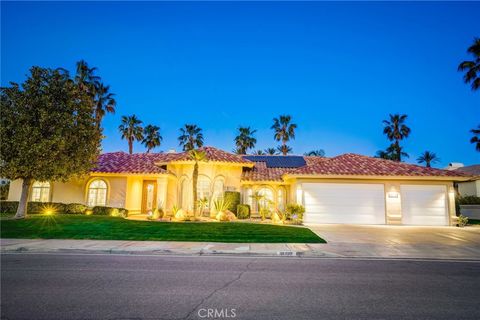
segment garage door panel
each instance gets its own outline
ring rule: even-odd
[[[412,225],[448,225],[446,199],[446,187],[439,185],[401,185],[402,219],[403,224]]]
[[[385,209],[384,188],[383,184],[347,184],[325,183],[309,183],[303,184],[304,198],[306,211],[304,219],[306,223],[338,223],[361,224],[385,224]]]

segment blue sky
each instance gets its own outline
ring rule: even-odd
[[[136,114],[144,123],[160,125],[164,140],[160,150],[179,149],[177,141],[179,127],[186,123],[194,123],[203,128],[206,144],[229,150],[234,148],[233,139],[238,125],[247,125],[257,129],[258,148],[276,146],[271,129],[272,118],[281,114],[291,114],[298,125],[297,138],[291,144],[295,154],[321,148],[330,156],[351,152],[370,155],[389,145],[382,133],[382,121],[391,113],[406,113],[413,133],[404,144],[412,163],[423,150],[435,151],[442,160],[438,167],[453,161],[471,164],[480,162],[480,155],[469,142],[471,129],[480,122],[479,102],[480,92],[473,93],[456,70],[458,63],[467,58],[466,49],[480,33],[478,22],[479,3],[364,3],[210,2],[206,3],[130,2],[51,2],[45,3],[1,2],[1,82],[4,86],[10,81],[22,82],[30,66],[64,67],[73,71],[76,61],[82,59],[99,68],[99,74],[117,96],[117,113],[104,119],[106,139],[102,142],[104,151],[128,150],[126,141],[121,140],[117,129],[122,115]],[[133,150],[140,152],[145,149],[137,144]]]

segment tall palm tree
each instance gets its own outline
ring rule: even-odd
[[[431,164],[434,163],[439,162],[440,160],[435,153],[429,151],[425,151],[417,158],[417,162],[420,163],[425,163],[426,167],[431,167]]]
[[[409,154],[403,151],[403,147],[398,144],[394,143],[393,142],[386,150],[386,154],[390,155],[390,159],[394,161],[400,162],[402,157],[407,158],[409,158]]]
[[[252,154],[255,155],[263,155],[267,154],[263,151],[259,149],[259,150],[254,151]]]
[[[311,156],[324,157],[325,155],[325,151],[322,149],[318,149],[320,150],[313,150],[304,154],[306,156]]]
[[[74,78],[75,83],[79,86],[81,90],[83,90],[89,94],[93,98],[95,94],[95,88],[96,84],[100,81],[100,77],[94,74],[98,69],[95,67],[89,67],[87,62],[84,60],[79,60],[76,65],[76,74]]]
[[[128,141],[129,150],[129,154],[133,154],[133,143],[135,140],[140,141],[143,139],[143,129],[141,125],[142,121],[137,118],[135,114],[131,116],[122,116],[121,125],[119,126],[119,130],[122,135],[121,138]]]
[[[206,160],[206,152],[193,149],[189,151],[189,153],[190,158],[194,161],[194,167],[192,175],[192,182],[194,211],[194,218],[196,218],[196,216],[198,205],[198,196],[197,192],[198,184],[198,176],[199,172],[198,167],[198,163]]]
[[[189,151],[198,148],[202,147],[204,141],[202,130],[201,128],[194,124],[185,124],[183,128],[180,128],[181,135],[178,137],[179,145],[183,147],[183,151]]]
[[[476,144],[475,147],[478,152],[480,152],[480,124],[479,126],[478,124],[477,129],[473,129],[472,128],[471,133],[473,133],[473,136],[470,141],[471,143],[475,143]]]
[[[106,86],[102,83],[98,83],[94,86],[95,88],[95,104],[94,111],[95,121],[98,129],[100,128],[101,122],[106,113],[115,113],[116,101],[113,93],[109,92],[111,86]]]
[[[471,88],[474,92],[480,88],[480,38],[474,38],[473,44],[466,51],[473,56],[474,59],[461,62],[458,67],[458,71],[462,72],[466,71],[463,78],[465,83],[471,83]]]
[[[266,148],[265,150],[264,148],[264,153],[268,155],[278,155],[278,151],[274,148]]]
[[[236,152],[238,154],[246,154],[248,150],[254,148],[257,141],[253,134],[256,133],[256,130],[253,130],[249,127],[239,127],[238,130],[238,134],[235,138]]]
[[[388,160],[393,160],[393,158],[392,154],[384,150],[378,150],[375,155],[374,157],[376,158],[380,158]]]
[[[286,147],[286,143],[290,140],[295,138],[295,130],[297,127],[297,125],[291,122],[292,117],[289,115],[282,115],[278,118],[273,118],[274,124],[270,127],[275,131],[274,138],[277,141],[282,141],[282,147],[279,149],[285,156],[290,148]]]
[[[390,120],[383,120],[384,128],[383,132],[387,137],[387,138],[394,143],[388,148],[392,148],[394,158],[393,160],[400,162],[403,154],[404,153],[401,149],[400,145],[400,141],[408,137],[411,131],[411,130],[405,123],[407,115],[393,114],[395,115],[390,114]]]
[[[281,145],[277,147],[278,152],[284,155],[286,155],[292,152],[292,148],[284,144]]]
[[[153,125],[147,125],[144,129],[144,137],[142,141],[142,143],[147,149],[147,153],[149,153],[151,149],[153,149],[161,145],[161,141],[163,140],[162,136],[160,134],[160,127]]]

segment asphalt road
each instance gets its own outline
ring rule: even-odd
[[[148,256],[30,254],[9,254],[1,256],[1,319],[224,319],[463,319],[480,319],[480,263],[468,262],[394,261],[377,261],[281,258],[184,257]]]

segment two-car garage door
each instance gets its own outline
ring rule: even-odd
[[[305,223],[333,223],[356,224],[386,224],[385,193],[383,184],[358,184],[336,183],[302,183],[304,202],[306,210],[304,219]],[[402,217],[402,224],[411,225],[448,225],[446,194],[446,187],[439,185],[401,185],[400,190]]]

